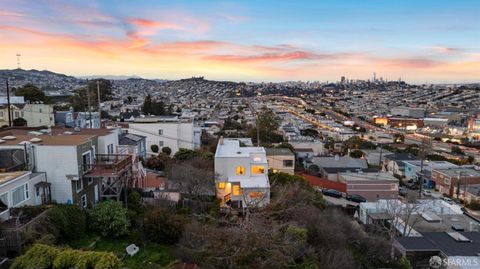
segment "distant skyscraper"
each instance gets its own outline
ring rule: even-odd
[[[344,84],[345,82],[345,76],[341,76],[341,83]]]
[[[376,82],[376,74],[374,71],[373,75],[372,82]]]

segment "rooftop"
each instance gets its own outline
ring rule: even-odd
[[[360,172],[354,173],[350,173],[346,172],[348,173],[340,173],[340,177],[344,179],[349,181],[353,181],[358,180],[356,181],[369,180],[373,181],[376,180],[382,180],[398,182],[399,180],[389,173],[387,172],[366,173]]]
[[[275,155],[280,156],[286,156],[286,155],[290,156],[294,156],[290,149],[286,148],[267,148],[265,149],[267,156],[273,156]]]
[[[0,185],[2,185],[17,178],[26,174],[31,173],[28,171],[17,171],[15,172],[10,172],[0,173]]]
[[[469,240],[468,242],[457,240],[446,232],[424,232],[421,237],[401,237],[395,239],[408,251],[428,251],[437,250],[443,252],[447,256],[477,256],[480,251],[480,232],[457,232]]]
[[[226,138],[221,138],[219,141],[216,152],[215,157],[250,157],[250,154],[261,154],[265,155],[265,149],[262,147],[240,147],[240,140],[236,139]]]

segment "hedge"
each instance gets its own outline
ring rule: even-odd
[[[85,251],[69,249],[61,249],[56,247],[40,244],[34,244],[24,255],[17,257],[10,268],[15,269],[28,269],[32,268],[41,269],[65,269],[69,268],[86,269],[116,269],[120,268],[121,264],[120,260],[113,253],[105,252]]]

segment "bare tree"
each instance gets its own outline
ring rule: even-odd
[[[194,158],[194,159],[179,163],[173,164],[168,171],[168,181],[167,183],[169,188],[177,189],[181,193],[185,195],[189,198],[197,201],[201,200],[205,197],[215,195],[215,176],[213,170],[209,168],[208,160],[203,161],[200,159]]]

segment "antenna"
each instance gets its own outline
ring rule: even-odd
[[[16,54],[17,60],[17,69],[20,69],[20,60],[21,54],[17,52]]]

